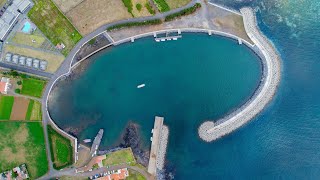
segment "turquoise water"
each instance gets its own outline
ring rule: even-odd
[[[242,104],[252,95],[257,87],[261,77],[261,66],[259,58],[249,49],[243,45],[238,45],[236,41],[220,37],[203,34],[183,34],[183,38],[176,41],[172,41],[156,43],[153,38],[149,38],[138,40],[134,43],[123,44],[93,56],[94,60],[83,74],[75,80],[67,80],[58,83],[58,87],[54,91],[55,96],[49,103],[49,110],[52,117],[59,126],[66,130],[70,127],[79,132],[78,137],[82,139],[94,137],[100,128],[104,128],[105,132],[102,144],[105,148],[117,146],[121,135],[129,121],[139,124],[145,147],[149,148],[152,129],[155,115],[165,116],[165,123],[169,126],[170,132],[167,158],[169,166],[173,167],[176,179],[187,179],[196,173],[199,178],[215,177],[220,173],[213,170],[208,172],[208,168],[218,168],[216,162],[224,158],[222,152],[218,153],[219,149],[224,148],[226,153],[238,147],[242,142],[236,142],[237,145],[230,149],[225,147],[233,142],[231,136],[213,143],[205,143],[198,137],[197,129],[201,123],[209,119],[218,119]],[[137,90],[136,86],[143,83],[147,85],[143,88]],[[238,157],[240,153],[230,155]],[[229,161],[225,163],[241,163]]]
[[[29,33],[31,28],[31,24],[27,21],[27,23],[26,21],[23,27],[22,30],[24,33]]]

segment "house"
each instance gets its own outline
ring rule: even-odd
[[[9,89],[10,83],[10,79],[5,77],[2,77],[0,83],[0,93],[3,94],[7,94],[7,93]]]
[[[122,180],[127,179],[125,178],[129,176],[129,172],[128,172],[127,168],[122,168],[124,169],[120,169],[116,171],[115,172],[105,176],[98,178],[98,180]]]

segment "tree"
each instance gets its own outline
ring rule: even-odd
[[[21,92],[21,90],[17,88],[16,90],[15,88],[15,93],[20,94]]]
[[[22,85],[22,81],[20,79],[18,82],[17,80],[17,85]]]
[[[143,6],[139,3],[135,5],[137,6],[136,7],[139,12],[141,11],[142,7]]]

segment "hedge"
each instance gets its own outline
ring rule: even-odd
[[[119,29],[127,27],[141,26],[152,25],[160,24],[163,22],[159,19],[153,19],[155,20],[151,20],[140,22],[131,22],[127,23],[119,24],[112,26],[111,26],[108,28],[106,29],[109,31],[116,29]]]
[[[198,9],[202,6],[201,5],[200,3],[196,3],[196,4],[189,8],[184,9],[176,13],[169,15],[165,17],[165,21],[171,21],[182,16],[188,15],[193,13]]]

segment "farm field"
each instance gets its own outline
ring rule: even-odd
[[[31,179],[35,179],[43,175],[48,171],[47,158],[45,148],[45,144],[43,130],[42,126],[40,122],[0,122],[0,173],[8,169],[11,169],[16,166],[21,164],[26,163],[29,173]]]
[[[57,169],[61,169],[70,165],[73,163],[73,151],[70,140],[64,137],[53,129],[51,126],[47,126],[48,130],[49,139],[51,151],[51,158],[54,164],[54,168]]]
[[[170,10],[170,8],[167,2],[165,1],[167,0],[153,0],[157,7],[160,12],[165,12]]]
[[[77,28],[82,35],[85,35],[93,31],[99,27],[105,24],[113,22],[124,19],[132,18],[132,16],[127,10],[127,9],[121,0],[85,0],[67,13],[66,14],[67,16]]]
[[[10,119],[11,111],[12,111],[12,107],[14,103],[14,97],[10,96],[0,96],[0,120],[6,120]]]
[[[63,13],[66,13],[75,7],[79,4],[85,0],[53,0],[53,1],[57,6]]]
[[[125,149],[119,150],[106,155],[106,159],[105,159],[102,161],[104,166],[112,166],[122,164],[128,164],[126,163],[135,164],[136,162],[136,161],[132,152],[131,148],[127,148]]]
[[[167,3],[171,9],[175,9],[186,5],[192,1],[190,0],[166,0]]]
[[[81,35],[63,14],[59,10],[51,0],[34,0],[35,6],[34,4],[33,8],[29,11],[28,16],[37,27],[43,32],[45,36],[47,36],[50,41],[55,45],[62,43],[66,46],[62,51],[62,54],[67,55],[75,45],[82,37]]]
[[[10,120],[24,120],[28,109],[29,103],[29,99],[21,97],[14,97],[14,103],[12,108],[11,117],[10,115]]]
[[[42,92],[46,84],[46,81],[32,78],[23,78],[22,82],[23,82],[22,86],[21,93],[22,94],[26,95],[40,98],[42,96]]]
[[[8,52],[15,54],[23,55],[23,56],[35,58],[43,60],[45,60],[48,62],[48,66],[46,70],[48,72],[52,73],[56,71],[58,69],[65,58],[63,55],[55,54],[37,50],[28,48],[15,46],[11,45],[5,45],[4,50],[4,54],[6,54]]]
[[[0,96],[0,120],[17,120],[21,121],[26,120],[32,120],[36,121],[38,120],[42,120],[41,103],[37,101],[33,100],[23,97],[3,96]]]

